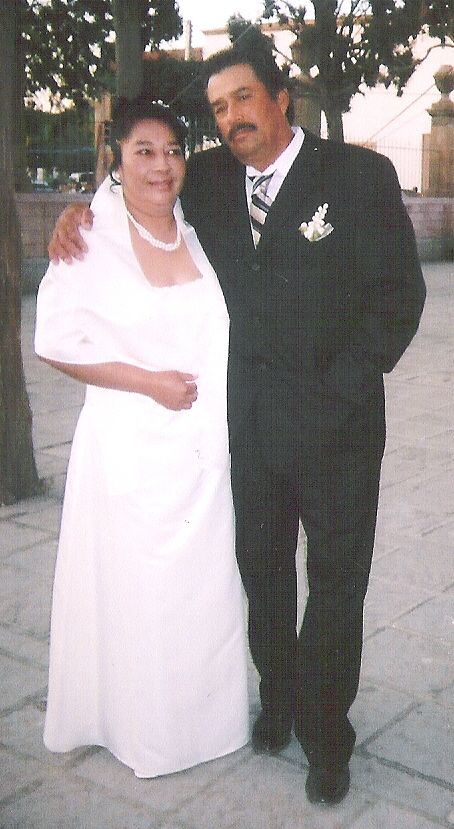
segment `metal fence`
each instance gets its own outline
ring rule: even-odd
[[[423,148],[421,139],[418,143],[411,143],[402,141],[393,143],[386,139],[378,140],[368,143],[347,135],[346,140],[350,143],[368,147],[388,157],[395,167],[402,190],[421,193],[424,189],[427,172],[429,165],[429,154],[437,156],[437,152]]]
[[[26,155],[29,175],[36,190],[92,189],[94,185],[94,173],[96,169],[95,130],[92,109],[81,111],[75,109],[58,115],[39,113],[33,117],[38,128],[29,130],[31,135],[26,150]],[[428,151],[423,149],[420,137],[412,143],[397,140],[392,143],[384,138],[367,143],[348,134],[345,139],[350,143],[363,145],[389,157],[396,169],[402,189],[421,193],[424,188],[424,171],[428,169]],[[188,151],[192,152],[213,143],[216,134],[212,120],[208,118],[199,118],[188,123]]]
[[[37,110],[26,110],[26,140],[25,155],[28,175],[35,190],[81,189],[81,181],[89,181],[95,169],[96,157],[94,139],[94,121],[92,108],[88,105],[70,109],[58,114],[54,114]]]

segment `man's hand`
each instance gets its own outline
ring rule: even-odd
[[[53,264],[58,264],[59,259],[63,261],[67,264],[71,264],[74,259],[82,260],[88,249],[79,231],[79,225],[88,230],[92,229],[93,219],[93,214],[90,208],[85,204],[74,202],[66,207],[58,219],[53,232],[48,248],[49,258]]]

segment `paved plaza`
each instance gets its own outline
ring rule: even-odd
[[[74,427],[83,397],[83,387],[38,361],[33,353],[34,296],[23,300],[23,349],[26,377],[34,418],[34,442],[40,475],[49,480],[47,495],[0,510],[0,829],[432,829],[454,825],[454,263],[429,263],[424,268],[429,294],[419,333],[393,373],[387,377],[388,440],[383,470],[376,549],[365,613],[365,642],[361,688],[351,716],[359,737],[351,763],[352,786],[342,805],[328,809],[309,805],[305,796],[306,761],[295,739],[278,758],[256,756],[249,745],[230,756],[181,773],[151,780],[139,780],[105,750],[89,746],[61,756],[48,753],[42,743],[47,674],[49,617],[53,571],[66,466]],[[257,677],[250,666],[251,723],[258,706]],[[304,602],[304,538],[300,540],[300,615]]]

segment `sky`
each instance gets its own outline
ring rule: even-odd
[[[177,0],[180,16],[185,20],[191,20],[193,25],[193,46],[202,46],[203,38],[201,32],[208,29],[223,28],[231,16],[237,13],[241,14],[243,18],[254,22],[260,17],[263,10],[263,0]]]
[[[426,110],[441,96],[433,85],[433,72],[443,63],[454,64],[454,49],[436,49],[418,69],[408,84],[403,98],[397,98],[393,88],[386,90],[381,86],[367,92],[365,96],[357,93],[352,101],[351,112],[344,116],[344,127],[347,141],[372,140],[377,150],[390,154],[397,167],[402,169],[403,186],[410,189],[419,183],[420,156],[415,151],[415,147],[420,147],[422,133],[430,132],[431,119]],[[203,45],[204,41],[202,30],[224,28],[230,16],[239,13],[245,19],[254,22],[260,18],[263,11],[263,0],[177,0],[181,17],[185,20],[191,20],[193,25],[192,42],[195,47]],[[398,148],[392,156],[388,149],[398,144]],[[294,5],[304,5],[300,2]]]

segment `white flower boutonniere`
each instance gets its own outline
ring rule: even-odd
[[[324,219],[328,209],[328,204],[326,203],[321,206],[320,205],[309,223],[304,222],[300,225],[299,230],[307,240],[311,242],[318,241],[324,238],[332,232],[334,228],[330,223],[325,223]]]

